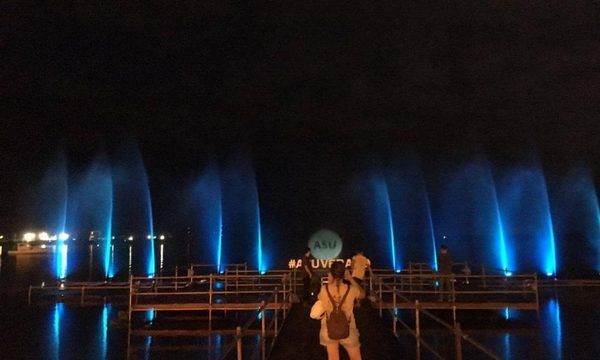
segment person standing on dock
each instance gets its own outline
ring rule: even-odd
[[[312,292],[312,283],[313,271],[311,265],[311,249],[308,247],[306,247],[301,262],[302,267],[303,271],[303,296],[302,301],[305,306],[309,306],[311,302]]]
[[[451,291],[453,278],[452,274],[452,266],[453,262],[450,254],[446,245],[442,244],[440,248],[440,252],[438,253],[437,260],[438,269],[437,273],[440,275],[439,280],[439,288],[440,292],[439,301],[443,301],[446,297],[448,301],[452,301],[452,296]]]
[[[364,278],[367,270],[370,272],[371,261],[364,254],[363,250],[360,249],[356,251],[356,253],[351,260],[351,274],[354,279],[363,289],[366,293],[366,286]],[[358,300],[355,306],[360,306],[360,302]]]
[[[347,352],[350,360],[362,360],[360,348],[359,333],[353,312],[353,305],[356,300],[364,298],[365,294],[364,289],[359,286],[345,266],[343,262],[334,262],[331,267],[328,277],[327,284],[322,285],[317,299],[323,304],[326,314],[321,320],[321,327],[319,336],[321,345],[325,346],[328,354],[328,360],[339,360],[339,345],[341,344]],[[345,315],[349,322],[349,334],[347,338],[336,340],[330,339],[327,326],[327,320],[331,315],[334,310],[334,305],[332,299]]]

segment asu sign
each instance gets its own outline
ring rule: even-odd
[[[311,235],[308,244],[314,258],[323,260],[334,259],[341,253],[343,245],[342,241],[339,235],[332,231],[327,229],[321,229]]]

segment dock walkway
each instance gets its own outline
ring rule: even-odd
[[[319,344],[320,321],[309,318],[310,308],[298,304],[294,304],[278,338],[269,358],[271,360],[305,359],[310,360],[327,360],[327,355],[325,348]],[[364,360],[398,360],[415,358],[414,348],[403,348],[392,332],[390,324],[379,318],[377,310],[369,306],[364,306],[355,309],[355,315],[360,334],[362,356]],[[347,354],[341,348],[340,353],[341,359],[348,359]]]

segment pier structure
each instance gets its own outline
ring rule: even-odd
[[[468,274],[460,273],[448,275],[440,275],[431,270],[427,270],[418,265],[399,272],[394,272],[387,269],[374,269],[369,284],[372,299],[381,312],[384,309],[415,309],[417,301],[421,309],[445,309],[455,311],[460,310],[502,310],[506,309],[539,311],[539,282],[537,273],[525,274],[502,274],[484,273]],[[439,285],[445,279],[450,285],[449,289],[442,291]]]
[[[267,359],[275,347],[279,356],[283,356],[280,342],[293,341],[294,332],[286,336],[284,326],[301,287],[296,269],[268,271],[264,274],[240,264],[232,267],[222,267],[220,272],[209,265],[199,265],[162,272],[157,277],[131,276],[128,282],[74,282],[66,281],[48,286],[29,286],[29,301],[42,299],[88,305],[96,303],[92,299],[107,302],[119,301],[128,310],[118,312],[123,325],[127,322],[128,340],[128,356],[135,359],[136,350],[151,351],[200,347],[213,354],[214,359],[240,356],[244,358]],[[443,279],[425,263],[410,263],[407,269],[397,272],[390,269],[373,269],[367,278],[369,305],[358,312],[362,324],[366,323],[382,337],[385,331],[406,342],[406,336],[414,336],[416,355],[424,348],[435,354],[435,346],[427,343],[424,334],[432,330],[423,324],[440,323],[436,331],[446,331],[455,338],[457,359],[464,346],[474,347],[488,358],[497,359],[495,354],[478,343],[461,328],[458,314],[470,311],[515,309],[539,312],[539,290],[553,286],[600,286],[600,281],[539,278],[537,274],[508,274],[486,270],[482,267],[472,272],[462,272],[463,263],[456,264],[455,274],[448,276],[451,287],[446,291],[440,291],[439,282]],[[300,306],[295,306],[294,327],[303,326],[303,321],[311,322]],[[167,339],[194,338],[191,345],[183,345]],[[145,344],[139,345],[142,337],[146,339]],[[370,319],[372,314],[381,320]],[[377,346],[371,346],[370,351],[374,352]]]
[[[230,341],[219,349],[221,356],[234,350],[239,356],[253,351],[256,357],[265,359],[285,321],[292,305],[293,279],[289,270],[260,273],[256,271],[238,269],[230,273],[182,276],[130,277],[129,286],[128,329],[128,354],[132,356],[139,347],[135,344],[135,337],[206,337],[223,336]],[[244,337],[259,337],[258,343],[253,350],[243,349]]]

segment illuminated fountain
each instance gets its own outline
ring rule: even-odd
[[[76,229],[99,229],[91,231],[89,240],[96,242],[101,246],[101,260],[104,278],[109,279],[113,277],[114,271],[111,261],[112,235],[113,191],[113,185],[111,169],[106,159],[102,157],[95,160],[85,173],[81,181],[75,186],[71,186],[70,193],[68,220],[69,228]],[[79,259],[72,258],[72,262],[75,266]]]
[[[484,159],[477,159],[472,162],[457,168],[452,172],[445,174],[438,206],[438,214],[436,223],[437,233],[445,236],[444,241],[449,247],[454,259],[469,259],[473,262],[485,264],[506,272],[508,267],[508,255],[502,218],[500,211],[495,187],[488,164]]]
[[[67,276],[68,271],[67,264],[68,246],[66,242],[67,238],[66,233],[68,204],[69,196],[69,189],[67,169],[67,161],[64,154],[60,154],[57,159],[51,164],[41,180],[41,182],[36,192],[33,196],[30,213],[35,215],[34,223],[43,224],[51,233],[56,234],[54,239],[56,241],[54,257],[53,272],[58,280],[64,280]],[[51,236],[46,233],[46,237]],[[58,234],[64,234],[59,237]]]
[[[194,212],[194,217],[198,219],[200,238],[205,246],[192,246],[193,250],[193,255],[192,262],[199,263],[206,262],[216,264],[219,272],[222,272],[223,236],[223,214],[221,183],[218,167],[215,162],[211,162],[206,168],[193,189],[191,198],[192,206],[198,212]],[[212,258],[206,258],[207,253],[212,254]]]
[[[428,263],[436,270],[436,249],[442,242],[447,244],[455,260],[481,264],[509,275],[514,271],[537,271],[549,276],[556,276],[558,259],[564,269],[580,265],[579,260],[589,261],[586,266],[600,272],[600,208],[591,172],[583,167],[568,174],[560,190],[551,196],[541,165],[535,161],[525,166],[496,169],[483,157],[453,167],[437,168],[437,174],[425,174],[416,158],[410,156],[387,167],[362,174],[350,190],[359,195],[362,207],[350,208],[359,221],[344,228],[346,219],[331,222],[350,251],[361,247],[375,263],[399,271],[411,261]],[[120,269],[155,277],[157,269],[156,251],[160,256],[159,269],[163,271],[165,254],[181,249],[169,249],[169,242],[156,249],[150,184],[139,150],[129,148],[112,166],[106,157],[98,157],[83,172],[71,171],[82,176],[68,176],[65,157],[54,162],[42,179],[38,201],[33,204],[38,222],[45,224],[48,238],[56,236],[54,272],[59,280],[64,280],[81,260],[62,234],[68,229],[94,230],[100,250],[90,250],[89,275],[92,279],[93,257],[100,258],[104,279],[111,279]],[[209,162],[194,182],[188,197],[192,216],[185,220],[198,236],[189,236],[192,251],[189,262],[217,264],[218,271],[223,271],[223,264],[249,262],[249,267],[264,272],[270,267],[279,266],[269,256],[285,246],[282,240],[269,244],[274,235],[265,236],[265,229],[272,230],[269,196],[260,196],[257,178],[250,158],[246,154],[231,158],[221,170],[216,161]],[[299,252],[307,244],[298,242],[290,252]],[[112,241],[116,233],[123,242]],[[117,248],[124,242],[127,250]]]
[[[392,211],[391,211],[396,251],[400,250],[400,263],[405,264],[411,261],[426,262],[433,268],[437,268],[435,231],[431,205],[422,170],[416,154],[409,153],[385,172],[385,180]],[[399,267],[394,267],[397,271]]]
[[[560,190],[561,195],[558,199],[560,214],[559,220],[554,223],[558,229],[557,233],[563,241],[559,252],[564,268],[577,269],[583,260],[587,269],[594,269],[596,273],[600,272],[600,208],[598,200],[598,194],[595,188],[591,172],[587,167],[579,166],[568,173],[561,185]],[[578,246],[566,246],[575,242]]]
[[[155,240],[152,203],[148,178],[141,154],[135,145],[123,149],[120,159],[113,168],[113,189],[114,199],[113,222],[113,232],[129,234],[130,242],[134,244],[132,260],[136,263],[132,266],[128,264],[128,268],[140,269],[143,274],[150,277],[155,276],[156,268],[155,248],[154,244]],[[124,266],[115,262],[115,272]]]
[[[255,174],[251,161],[247,156],[243,155],[234,158],[229,162],[225,172],[222,187],[224,196],[223,200],[224,228],[223,243],[227,245],[230,256],[233,253],[246,255],[253,254],[256,260],[249,265],[264,273],[268,267],[263,246],[263,237],[261,224],[259,199]],[[230,260],[234,262],[246,262],[248,258],[239,256]]]
[[[373,234],[374,241],[367,241],[363,250],[370,255],[373,261],[389,264],[396,270],[401,270],[401,265],[397,257],[394,226],[391,202],[387,184],[384,176],[380,173],[376,171],[372,171],[360,178],[356,179],[354,187],[359,190],[357,195],[360,203],[365,210],[364,212],[367,223],[367,229],[364,233]],[[384,257],[385,253],[390,257]]]
[[[498,184],[499,189],[498,194],[502,210],[506,236],[515,241],[515,266],[521,271],[540,271],[548,276],[554,276],[557,270],[556,261],[555,239],[548,192],[545,178],[539,165],[511,169]]]

